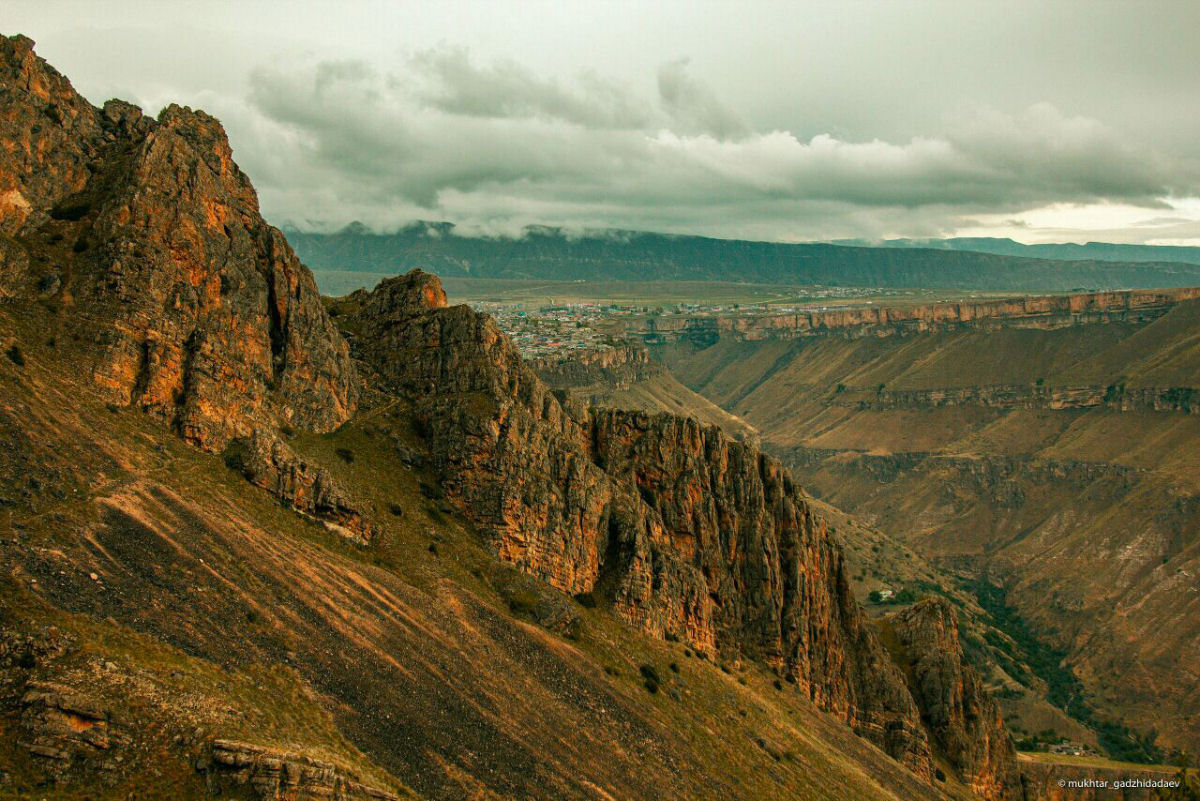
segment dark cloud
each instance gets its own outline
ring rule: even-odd
[[[264,211],[274,220],[330,228],[357,218],[381,228],[415,219],[445,218],[484,230],[518,230],[530,222],[581,228],[616,226],[779,239],[937,235],[965,231],[1039,237],[1187,238],[1200,218],[1200,72],[1194,68],[1200,5],[1192,0],[1098,4],[1091,0],[996,0],[850,4],[803,0],[742,5],[675,0],[645,4],[452,0],[447,3],[341,6],[321,0],[157,4],[142,0],[70,5],[8,0],[6,23],[34,36],[39,49],[96,103],[118,94],[154,110],[170,100],[206,108],[225,121],[238,159],[258,185]]]
[[[688,70],[689,59],[681,59],[663,65],[658,69],[657,80],[658,92],[664,109],[674,123],[673,129],[681,133],[692,134],[708,134],[719,139],[730,139],[745,136],[749,131],[747,124],[719,100],[709,87],[691,75]]]
[[[248,112],[263,118],[258,135],[275,130],[279,141],[264,142],[274,162],[288,161],[288,169],[273,169],[265,195],[275,216],[297,224],[337,226],[358,218],[378,227],[393,227],[417,218],[443,218],[488,229],[516,230],[532,222],[571,226],[629,226],[783,238],[878,234],[881,230],[933,235],[947,231],[976,214],[1014,212],[1050,203],[1120,202],[1162,207],[1167,196],[1197,192],[1196,170],[1126,142],[1102,124],[1039,103],[1014,116],[982,108],[947,121],[939,131],[903,142],[847,141],[824,133],[804,140],[786,131],[754,131],[723,105],[709,88],[689,73],[686,61],[671,62],[658,69],[656,102],[640,99],[630,88],[592,76],[568,81],[542,79],[511,61],[479,67],[463,49],[424,51],[411,59],[406,70],[383,75],[360,61],[320,62],[302,69],[257,70],[251,77]],[[249,153],[252,174],[259,153]]]
[[[643,128],[651,126],[656,120],[656,110],[636,98],[628,86],[586,73],[577,79],[575,89],[566,87],[556,80],[539,78],[529,70],[512,61],[501,61],[486,67],[475,66],[465,48],[423,51],[411,59],[409,79],[420,85],[417,96],[430,106],[451,114],[498,118],[540,118],[564,121],[591,128]]]

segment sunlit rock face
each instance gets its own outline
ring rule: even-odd
[[[83,337],[95,345],[94,378],[100,392],[114,403],[136,405],[172,424],[187,440],[213,451],[262,423],[328,431],[348,418],[357,403],[358,381],[344,342],[325,313],[310,272],[297,260],[281,234],[261,219],[255,189],[234,162],[224,130],[214,118],[173,104],[152,120],[130,105],[113,100],[97,110],[80,97],[66,80],[33,53],[30,39],[15,37],[0,40],[0,68],[5,90],[0,99],[0,230],[0,287],[6,295],[41,294],[77,321]]]

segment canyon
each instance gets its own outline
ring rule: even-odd
[[[957,611],[930,604],[880,625],[857,602],[833,518],[772,455],[688,416],[587,406],[543,381],[488,316],[448,303],[437,278],[418,269],[342,299],[323,299],[283,235],[266,223],[218,121],[174,104],[153,118],[118,100],[93,108],[20,36],[0,38],[0,189],[0,452],[0,783],[0,791],[65,797],[282,798],[1024,798],[1009,732],[960,645]]]
[[[1129,726],[1164,750],[1195,750],[1198,739],[1200,629],[1196,627],[1199,542],[1196,398],[1200,382],[1200,301],[1195,290],[1076,295],[918,308],[856,310],[819,322],[804,320],[775,329],[778,318],[749,326],[733,321],[704,336],[651,334],[649,349],[671,377],[759,431],[763,449],[779,457],[815,495],[888,532],[955,578],[991,593],[1062,654],[1069,668],[1057,705],[1076,708],[1084,719]],[[1013,704],[1003,701],[1012,725],[1022,725]]]

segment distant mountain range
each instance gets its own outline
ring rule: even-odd
[[[856,239],[835,240],[833,244],[849,246],[967,251],[1009,256],[1046,259],[1127,262],[1163,262],[1200,264],[1200,247],[1123,244],[1099,242],[1069,243],[1024,244],[1008,238],[970,237],[972,238],[870,240]]]
[[[891,243],[871,247],[849,243],[775,243],[623,231],[606,231],[574,235],[553,228],[531,227],[519,238],[460,236],[451,223],[416,223],[391,234],[377,234],[356,223],[332,235],[287,231],[289,241],[308,266],[320,271],[401,273],[417,266],[445,277],[590,280],[685,280],[824,285],[951,288],[1026,291],[1096,290],[1200,285],[1200,259],[1187,264],[1174,251],[1150,262],[1142,251],[1117,261],[1098,254],[1029,259],[1032,253],[984,252],[957,247]],[[970,240],[996,243],[1004,240]]]

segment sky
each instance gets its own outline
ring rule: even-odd
[[[154,113],[171,101],[207,110],[224,123],[239,164],[252,178],[269,221],[303,230],[333,231],[355,220],[384,232],[417,220],[449,220],[469,232],[516,236],[526,225],[647,230],[781,241],[999,235],[1026,242],[1099,241],[1200,245],[1200,1],[1014,0],[783,2],[643,1],[240,2],[4,0],[0,32],[21,33],[94,104],[118,96]]]

